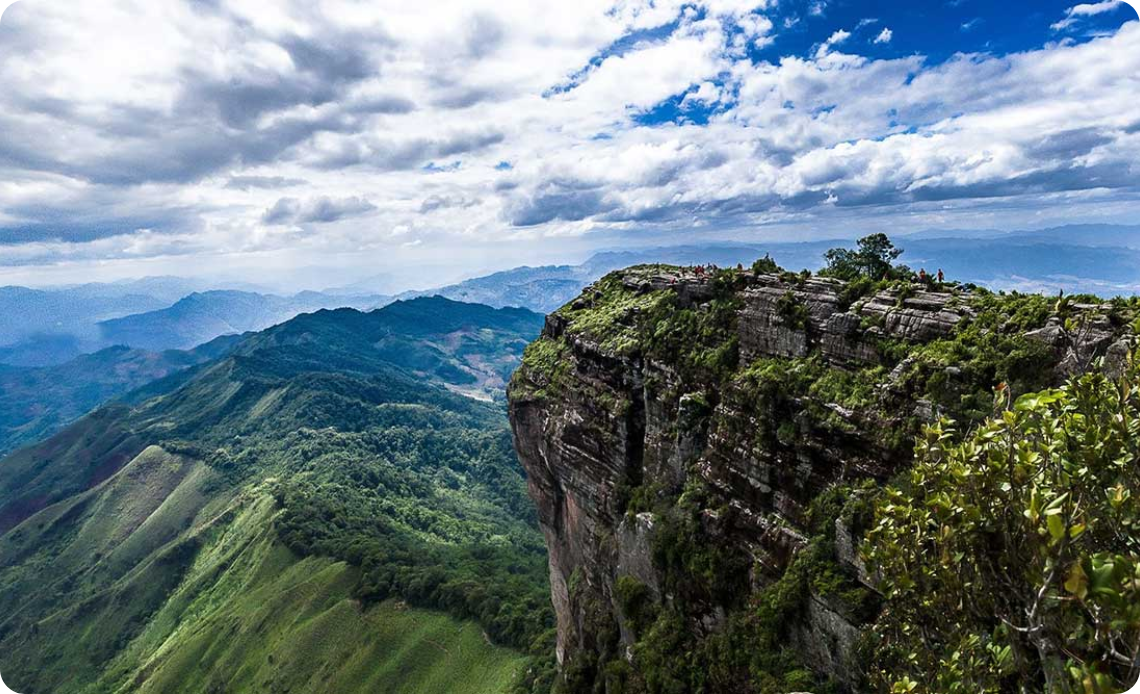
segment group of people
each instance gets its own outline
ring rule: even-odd
[[[932,284],[934,280],[933,276],[928,275],[924,268],[921,268],[917,276],[918,282],[928,285]],[[942,284],[944,281],[944,274],[941,268],[937,271],[936,278],[937,284]]]
[[[934,275],[928,274],[925,268],[921,268],[915,277],[918,282],[929,286],[935,283],[943,284],[945,280],[945,276],[943,271],[940,267]],[[697,278],[702,279],[715,273],[720,269],[714,262],[709,264],[692,266],[690,268]],[[741,271],[745,270],[743,264],[738,263],[736,270]],[[883,277],[890,280],[889,274]],[[675,276],[672,283],[676,282]]]
[[[707,265],[698,265],[693,267],[694,272],[698,278],[703,278],[707,275],[715,274],[720,268],[715,263],[710,263]]]

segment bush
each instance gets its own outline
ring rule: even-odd
[[[615,590],[619,605],[630,626],[635,633],[639,633],[651,623],[656,617],[656,606],[649,587],[637,579],[631,576],[623,575],[616,580]]]
[[[782,272],[783,270],[768,254],[763,257],[755,261],[752,266],[752,271],[757,274],[777,274]]]
[[[797,297],[795,293],[789,290],[777,300],[776,313],[786,327],[795,330],[806,330],[810,323],[810,313],[806,305]]]
[[[1021,690],[1107,693],[1122,691],[1136,680],[1140,630],[1140,501],[1133,492],[1140,486],[1140,373],[1134,364],[1120,382],[1113,383],[1097,372],[1068,382],[1062,389],[1024,395],[964,439],[946,422],[925,427],[916,447],[917,463],[903,483],[888,488],[877,506],[876,523],[866,542],[871,563],[881,572],[886,599],[884,615],[875,631],[878,641],[871,675],[881,688],[895,691],[919,680],[938,692],[1001,692]],[[1009,405],[1005,388],[997,393],[999,404]]]

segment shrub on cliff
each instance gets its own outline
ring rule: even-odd
[[[876,644],[871,676],[882,691],[910,691],[917,681],[928,691],[953,693],[1034,691],[1104,693],[1121,691],[1137,679],[1140,641],[1140,500],[1134,493],[1140,483],[1140,370],[1133,365],[1118,382],[1096,372],[1071,381],[1061,389],[1026,395],[963,439],[948,421],[926,427],[916,445],[916,465],[902,483],[887,488],[878,503],[877,522],[868,537],[868,556],[881,575],[887,602],[875,630]],[[1007,406],[1005,389],[997,390],[997,399]]]

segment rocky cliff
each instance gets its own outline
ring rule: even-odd
[[[552,597],[557,616],[557,655],[569,691],[776,691],[812,687],[858,690],[860,626],[876,613],[875,582],[859,556],[860,492],[907,466],[914,435],[923,422],[946,415],[967,423],[991,414],[995,394],[1033,390],[1090,366],[1097,357],[1120,358],[1120,321],[1112,305],[1020,296],[996,296],[971,287],[867,282],[853,284],[802,275],[725,271],[705,274],[654,265],[614,273],[586,289],[581,297],[548,317],[542,337],[530,347],[510,387],[510,420],[549,550]]]

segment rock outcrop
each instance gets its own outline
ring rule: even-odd
[[[651,511],[627,512],[631,490],[673,498],[694,479],[717,496],[702,517],[708,539],[750,558],[756,586],[772,583],[808,541],[807,507],[821,492],[841,480],[884,479],[909,461],[909,445],[891,444],[882,432],[903,429],[908,421],[935,415],[935,405],[898,385],[916,364],[900,358],[899,350],[950,337],[977,317],[970,291],[900,285],[869,296],[851,298],[844,283],[829,279],[736,273],[729,291],[707,277],[668,269],[644,268],[623,272],[585,290],[581,298],[548,318],[541,342],[556,355],[544,366],[525,359],[510,388],[510,415],[516,445],[549,549],[552,597],[558,619],[557,655],[564,666],[587,653],[591,659],[612,646],[604,642],[611,625],[618,625],[625,658],[634,640],[615,585],[621,575],[635,578],[657,602],[671,599],[654,556],[655,517]],[[788,435],[775,432],[774,413],[757,406],[748,379],[705,380],[652,349],[648,340],[661,316],[644,307],[660,300],[672,311],[707,312],[718,297],[731,302],[739,369],[761,359],[809,360],[845,372],[880,367],[877,402],[891,407],[849,408],[835,402],[792,401],[783,409]],[[854,681],[850,651],[859,631],[832,601],[813,594],[803,621],[791,629],[792,640],[809,665],[841,682]],[[1055,320],[1025,339],[1045,344],[1057,374],[1084,367],[1112,345],[1113,328],[1099,320],[1078,336]],[[835,557],[857,581],[874,584],[857,551],[858,538],[840,526],[835,539]],[[692,628],[716,631],[724,615],[720,606],[710,603]],[[612,335],[619,331],[640,337],[615,349]],[[939,377],[954,380],[952,365],[940,368]]]

